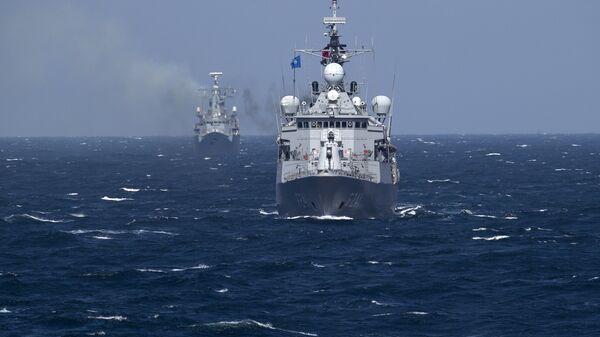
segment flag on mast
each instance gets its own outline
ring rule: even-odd
[[[301,68],[301,58],[299,54],[298,56],[294,57],[291,63],[291,67],[292,69]]]

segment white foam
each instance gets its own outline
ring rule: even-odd
[[[262,323],[254,320],[248,319],[237,321],[222,321],[214,323],[205,323],[204,326],[221,328],[247,326],[254,326],[272,330],[308,336],[318,336],[317,334],[313,333],[283,329],[275,327],[270,323]]]
[[[137,271],[142,272],[159,273],[164,273],[166,272],[160,269],[151,269],[143,268],[141,269],[136,269]]]
[[[205,157],[204,160],[209,160],[212,158],[210,157]]]
[[[490,153],[486,154],[486,156],[501,156],[501,154],[499,153]]]
[[[325,268],[325,266],[317,263],[311,262],[311,265],[317,268]]]
[[[83,218],[87,217],[87,215],[82,213],[70,213],[69,215],[73,217],[79,218]]]
[[[127,192],[135,193],[140,191],[140,189],[135,188],[131,188],[123,187],[120,189]]]
[[[9,311],[6,307],[1,309],[0,308],[0,313],[4,314],[9,313],[11,313],[10,309]]]
[[[222,288],[224,289],[216,289],[215,292],[220,293],[224,293],[228,292],[228,289],[226,288]]]
[[[86,318],[91,319],[106,320],[125,321],[127,320],[127,317],[118,315],[114,316],[89,316]]]
[[[474,240],[478,240],[495,241],[509,238],[511,236],[503,235],[497,235],[499,236],[487,237],[475,237],[471,238]]]
[[[450,179],[428,179],[427,182],[430,183],[448,183],[446,182],[457,184],[461,183],[459,181],[455,181]]]
[[[262,209],[259,209],[259,213],[262,215],[278,215],[278,212],[277,211],[271,212],[266,211]]]
[[[384,313],[380,314],[376,314],[370,316],[372,317],[376,317],[387,316],[393,315],[393,313]]]
[[[406,314],[417,315],[427,315],[430,313],[417,311],[413,311],[411,312],[406,312]]]
[[[579,144],[571,144],[572,147],[581,147],[581,145]]]
[[[514,216],[507,216],[505,217],[504,218],[504,219],[509,220],[518,220],[518,217]]]
[[[562,168],[558,168],[556,169],[553,170],[559,172],[562,171],[570,171],[570,169]]]
[[[419,210],[423,207],[419,205],[415,206],[412,206],[403,208],[399,207],[396,208],[395,211],[400,217],[412,216],[416,216],[418,210]]]
[[[158,154],[157,157],[160,157],[158,158],[163,157],[165,156],[162,154]]]
[[[103,331],[99,331],[97,332],[87,333],[87,335],[94,336],[102,336],[107,334]]]
[[[381,262],[372,260],[367,262],[369,263],[367,264],[378,264]]]
[[[8,162],[17,161],[21,161],[24,159],[22,158],[7,158],[6,161]]]
[[[100,240],[112,240],[112,238],[107,236],[93,236],[93,238]]]
[[[485,231],[488,229],[484,227],[482,227],[478,228],[472,229],[472,231]]]
[[[78,230],[64,231],[64,232],[76,235],[83,234],[87,234],[96,233],[113,235],[128,234],[142,235],[143,234],[160,234],[164,235],[175,236],[179,234],[165,231],[154,231],[141,229],[133,230],[118,230],[96,229],[88,229],[90,230],[82,229],[76,229]]]
[[[527,144],[518,144],[520,145],[515,145],[520,148],[525,148],[530,146]]]
[[[22,217],[41,222],[52,223],[60,223],[71,222],[67,220],[57,220],[49,219],[41,217],[28,214],[21,214],[19,215],[11,215],[7,217],[4,218],[5,221],[10,222],[16,217]]]
[[[353,218],[345,216],[337,216],[326,215],[322,216],[297,216],[284,218],[288,220],[304,219],[308,219],[323,220],[331,221],[344,220],[342,221],[354,220]]]
[[[105,196],[101,198],[101,200],[115,202],[119,202],[132,200],[134,199],[128,198],[116,198]]]
[[[204,264],[200,264],[198,265],[193,267],[181,268],[174,268],[170,270],[174,272],[179,272],[188,270],[203,269],[207,269],[211,267],[209,266]]]
[[[71,196],[78,196],[79,194],[80,193],[72,192],[74,193],[69,193],[66,195]]]

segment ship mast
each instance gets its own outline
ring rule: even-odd
[[[323,22],[329,30],[324,34],[329,37],[329,43],[322,49],[297,49],[294,51],[322,58],[321,64],[324,66],[331,63],[337,63],[341,65],[349,61],[352,57],[363,54],[373,52],[373,49],[358,48],[360,49],[346,49],[347,45],[340,43],[340,36],[338,32],[338,25],[346,24],[346,17],[337,16],[338,4],[338,0],[332,0],[332,16],[324,17]]]

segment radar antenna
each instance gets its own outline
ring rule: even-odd
[[[328,30],[325,34],[330,40],[328,44],[322,49],[295,49],[295,52],[298,52],[322,58],[321,64],[324,66],[331,63],[337,63],[341,65],[347,62],[349,62],[352,57],[363,54],[373,52],[373,49],[356,48],[354,49],[347,49],[347,45],[340,43],[340,36],[338,33],[338,25],[346,24],[347,21],[345,17],[337,16],[338,4],[338,0],[332,0],[332,16],[324,18],[323,22],[327,26]]]

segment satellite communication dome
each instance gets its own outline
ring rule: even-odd
[[[293,96],[286,96],[281,99],[280,105],[281,103],[281,108],[284,114],[288,115],[292,115],[297,113],[299,109],[300,103],[299,99],[297,97]]]
[[[389,112],[391,108],[392,102],[390,98],[386,96],[377,96],[372,100],[372,104],[373,110],[377,115],[387,115]]]
[[[337,101],[340,95],[338,91],[334,90],[331,90],[327,93],[327,97],[329,101]]]
[[[324,72],[324,77],[328,84],[331,85],[336,85],[342,82],[345,75],[345,72],[343,68],[340,64],[336,63],[330,63],[325,67]]]
[[[360,97],[356,96],[352,98],[353,105],[356,106],[360,106],[362,101]]]

